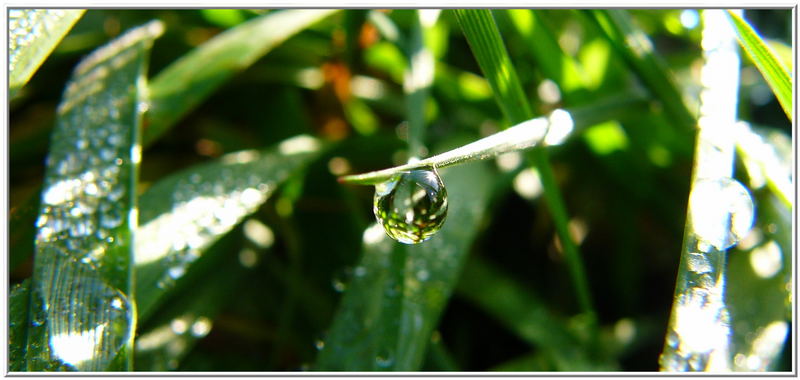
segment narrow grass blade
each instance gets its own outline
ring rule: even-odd
[[[432,12],[429,10],[416,10],[413,18],[410,35],[407,41],[407,47],[406,51],[408,63],[403,82],[403,86],[406,97],[406,117],[409,125],[408,130],[409,152],[410,157],[422,158],[425,154],[425,146],[424,141],[426,106],[429,96],[430,88],[433,82],[435,70],[435,63],[433,55],[425,44],[425,37],[426,29],[431,27],[430,23],[423,25],[422,12]]]
[[[659,99],[672,120],[677,126],[686,130],[691,130],[695,124],[695,118],[686,106],[679,91],[674,78],[667,68],[664,62],[654,53],[652,44],[644,33],[635,27],[630,16],[625,10],[616,9],[608,10],[585,10],[589,17],[598,27],[629,66],[636,74],[652,94]]]
[[[490,10],[473,10],[455,10],[458,20],[482,71],[491,85],[496,100],[507,119],[514,123],[520,123],[531,118],[532,113]],[[588,283],[580,253],[567,228],[568,215],[545,150],[541,146],[532,150],[532,161],[539,171],[546,202],[553,218],[556,229],[563,245],[570,273],[573,279],[575,289],[582,311],[587,314],[594,315]]]
[[[60,9],[9,9],[8,19],[9,25],[8,45],[9,51],[8,62],[9,98],[13,98],[16,93],[24,86],[57,45],[84,13],[86,10]]]
[[[138,313],[141,319],[147,319],[167,291],[174,287],[175,281],[191,270],[193,261],[199,258],[209,246],[263,204],[279,185],[319,154],[321,143],[312,137],[302,135],[284,141],[276,146],[262,151],[243,151],[229,154],[209,163],[190,168],[161,180],[155,184],[142,195],[139,201],[141,210],[135,245],[136,284]]]
[[[517,32],[524,38],[541,70],[544,75],[559,84],[560,89],[569,100],[582,102],[589,99],[586,89],[586,79],[581,67],[575,59],[566,54],[558,43],[554,33],[545,23],[541,11],[524,9],[509,9],[508,15]]]
[[[775,54],[746,20],[742,17],[728,10],[727,14],[734,26],[739,43],[753,61],[763,76],[777,98],[780,104],[790,121],[794,120],[793,118],[792,82],[789,73]]]
[[[489,263],[477,257],[471,257],[465,265],[462,277],[470,280],[459,282],[456,290],[458,295],[474,303],[498,320],[523,340],[544,351],[558,370],[569,371],[578,371],[599,370],[599,366],[591,362],[589,355],[581,341],[565,327],[565,323],[550,312],[547,306],[530,291],[522,287]]]
[[[148,146],[185,115],[203,101],[216,89],[236,73],[245,69],[276,46],[313,23],[335,12],[335,8],[323,10],[289,10],[273,12],[249,21],[225,32],[205,43],[164,69],[150,83],[151,105],[147,117],[148,127],[144,130],[143,145]]]
[[[662,371],[731,371],[730,313],[725,298],[726,284],[729,280],[726,271],[726,250],[747,233],[753,221],[753,204],[748,191],[732,178],[735,138],[731,130],[735,127],[738,89],[739,61],[734,38],[734,33],[721,10],[705,10],[702,14],[704,23],[703,40],[705,62],[701,75],[704,86],[701,93],[700,119],[684,237],[671,315],[660,364]]]
[[[127,370],[131,368],[131,351],[136,322],[132,291],[133,232],[136,227],[137,210],[135,193],[140,159],[139,131],[142,111],[140,104],[145,98],[145,76],[147,55],[154,39],[162,33],[162,23],[155,21],[132,30],[91,54],[75,69],[58,110],[58,118],[48,159],[37,232],[26,360],[28,371],[69,370],[90,371]]]
[[[322,350],[316,362],[315,370],[386,371],[411,371],[419,369],[430,337],[455,283],[461,266],[482,219],[492,180],[490,172],[485,165],[473,165],[456,168],[441,175],[450,188],[448,218],[459,222],[445,224],[441,231],[427,242],[412,246],[405,246],[388,238],[380,225],[374,224],[364,232],[364,245],[360,262],[354,271]]]

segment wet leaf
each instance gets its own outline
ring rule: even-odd
[[[8,14],[9,30],[8,40],[9,44],[8,68],[9,76],[9,98],[13,98],[15,94],[24,86],[50,54],[56,46],[83,14],[86,10],[74,9],[10,9]]]
[[[155,21],[130,31],[95,51],[78,65],[59,105],[57,124],[53,132],[38,221],[26,359],[26,370],[64,370],[97,371],[129,369],[129,357],[135,325],[134,307],[130,298],[132,246],[131,241],[136,224],[136,198],[133,190],[137,182],[140,157],[139,134],[147,56],[153,40],[163,32],[162,23]]]
[[[151,314],[166,292],[174,286],[176,280],[184,276],[191,268],[191,264],[203,254],[205,249],[229,231],[266,201],[276,188],[291,175],[302,168],[318,154],[321,144],[317,139],[302,135],[284,141],[276,146],[262,151],[252,150],[231,153],[211,162],[190,168],[160,180],[145,192],[140,198],[139,229],[136,236],[135,251],[137,308],[140,318],[144,320]]]

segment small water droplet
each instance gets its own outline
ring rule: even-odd
[[[680,342],[677,333],[673,330],[672,330],[668,333],[667,338],[667,343],[671,348],[676,349],[677,349]]]
[[[754,205],[749,191],[739,182],[730,178],[719,178],[715,179],[698,179],[693,186],[689,204],[692,227],[698,241],[698,248],[702,251],[707,251],[712,247],[718,250],[724,250],[729,248],[747,235],[753,225],[754,215]]]
[[[418,280],[422,282],[424,282],[428,280],[430,276],[429,272],[425,269],[420,269],[417,273],[416,275]]]
[[[325,346],[325,342],[323,340],[319,339],[317,339],[314,344],[316,349],[318,350],[322,350]]]
[[[386,368],[392,365],[393,363],[393,359],[390,352],[386,349],[381,349],[377,356],[376,357],[376,365],[381,368]]]
[[[346,283],[341,279],[335,276],[332,280],[332,285],[333,289],[337,292],[343,292],[347,287]]]
[[[377,219],[382,225],[388,236],[404,244],[417,244],[429,239],[441,228],[446,217],[448,208],[447,195],[444,185],[435,169],[420,169],[402,173],[386,182],[376,185],[373,210]]]

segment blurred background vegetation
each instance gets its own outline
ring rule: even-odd
[[[306,27],[228,80],[143,152],[139,189],[140,193],[168,174],[239,150],[267,148],[297,134],[309,134],[332,142],[332,147],[287,181],[243,226],[238,226],[208,250],[218,253],[203,256],[146,320],[139,320],[137,340],[167,325],[176,334],[161,349],[136,351],[134,370],[223,371],[313,370],[351,278],[359,273],[363,231],[372,223],[372,187],[338,185],[335,177],[402,164],[407,158],[408,124],[402,85],[408,62],[403,46],[386,37],[393,24],[403,37],[411,34],[416,13],[412,10],[344,10]],[[672,300],[684,229],[695,133],[672,122],[659,101],[649,97],[645,104],[614,110],[612,120],[574,132],[564,143],[547,149],[571,219],[569,225],[580,246],[601,331],[601,343],[592,357],[594,370],[657,371]],[[476,231],[468,231],[464,267],[453,267],[458,282],[440,317],[432,316],[433,331],[419,370],[561,370],[570,368],[526,336],[524,320],[531,310],[543,310],[573,335],[582,336],[585,326],[549,211],[536,191],[524,186],[513,156],[487,166],[490,193]],[[14,218],[40,196],[47,152],[64,86],[76,64],[91,51],[129,29],[157,18],[165,23],[165,31],[152,48],[148,77],[153,77],[172,62],[226,30],[272,11],[266,10],[144,10],[100,9],[87,11],[21,92],[10,101],[9,164],[11,235],[15,236]],[[516,26],[505,9],[493,12],[534,114],[543,115],[557,108],[589,107],[612,96],[628,96],[643,85],[584,12],[568,10],[537,10],[535,21],[557,44],[537,43],[536,35]],[[435,74],[425,108],[425,145],[435,151],[472,141],[508,126],[452,12],[444,10],[425,34],[425,44],[435,57]],[[702,58],[698,11],[641,9],[628,12],[672,73],[691,111],[696,111]],[[790,142],[791,125],[760,74],[743,54],[738,117]],[[748,10],[743,14],[791,65],[791,10]],[[12,285],[31,276],[33,240],[31,236],[10,242]],[[543,64],[548,49],[560,49],[581,66],[583,75],[579,85],[552,75],[563,67]],[[759,216],[759,226],[780,225],[778,234],[792,231],[785,216]],[[729,281],[733,295],[753,296],[753,283]],[[791,347],[787,344],[773,370],[791,369]],[[751,190],[757,200],[779,206],[766,188]],[[737,160],[736,176],[747,184],[747,173]],[[751,269],[731,263],[731,277]],[[748,250],[732,249],[731,261]],[[249,228],[267,241],[254,242]],[[194,319],[180,319],[189,310]]]

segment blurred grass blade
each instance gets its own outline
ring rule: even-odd
[[[676,125],[689,131],[695,126],[695,118],[686,106],[673,76],[663,61],[654,53],[652,44],[644,33],[635,27],[630,16],[625,10],[617,9],[607,10],[585,10],[601,31],[653,95],[661,101],[666,111]]]
[[[207,98],[210,94],[236,73],[245,69],[276,46],[313,23],[335,12],[335,9],[312,10],[306,9],[272,12],[242,24],[215,37],[173,63],[158,74],[150,83],[151,106],[147,115],[148,127],[144,130],[143,145],[148,146],[185,115]]]
[[[458,21],[470,45],[474,56],[490,84],[496,100],[506,117],[511,123],[516,124],[532,118],[532,113],[497,27],[490,11],[485,9],[454,10]],[[546,152],[541,145],[531,150],[532,162],[539,171],[546,203],[553,218],[559,238],[563,244],[568,267],[582,312],[592,316],[594,315],[588,282],[580,253],[567,228],[568,215]]]
[[[547,305],[533,294],[486,261],[474,255],[466,262],[462,277],[469,280],[459,282],[456,290],[458,295],[476,304],[528,343],[546,352],[558,369],[562,371],[578,371],[599,370],[598,366],[590,362],[587,351],[578,339],[567,329],[565,321],[560,320],[549,311]]]
[[[766,132],[766,130],[756,129],[744,122],[738,122],[736,129],[736,142],[737,150],[746,168],[750,178],[751,188],[758,188],[766,184],[782,202],[785,207],[790,210],[793,208],[792,197],[793,184],[791,158],[791,138],[777,131]],[[783,153],[780,148],[781,144],[785,148]]]
[[[318,357],[315,369],[326,371],[346,370],[351,371],[414,371],[420,368],[430,336],[448,299],[457,278],[461,265],[478,230],[484,211],[493,177],[483,164],[457,167],[442,174],[443,180],[450,188],[448,218],[459,223],[446,223],[440,232],[428,241],[417,245],[407,246],[391,240],[385,233],[380,225],[374,224],[364,232],[364,244],[360,263],[353,271],[353,277],[347,288],[323,348]]]
[[[730,322],[733,327],[731,337],[733,349],[731,353],[733,360],[733,369],[737,371],[774,371],[778,366],[781,352],[792,349],[784,346],[791,342],[791,323],[794,308],[792,290],[793,267],[792,242],[792,211],[783,206],[775,194],[764,189],[754,192],[758,203],[756,226],[747,240],[739,245],[728,261],[729,278],[733,280],[727,285],[726,301],[730,309]]]
[[[131,350],[136,321],[131,285],[132,281],[133,232],[136,227],[136,188],[140,158],[139,132],[144,92],[147,55],[154,39],[163,32],[163,24],[155,21],[130,31],[94,52],[76,67],[58,110],[58,120],[52,136],[42,196],[41,212],[38,219],[27,350],[27,370],[70,370],[89,371],[130,370]]]
[[[25,358],[28,328],[28,318],[30,294],[30,279],[27,279],[21,283],[16,285],[11,289],[8,301],[8,318],[9,322],[8,341],[8,371],[13,372],[26,371],[26,362]]]
[[[507,12],[516,30],[525,40],[542,73],[547,77],[558,83],[560,89],[569,100],[585,101],[591,99],[586,92],[586,82],[585,75],[577,61],[565,53],[558,43],[554,32],[545,24],[541,10],[517,9],[509,9]]]
[[[17,91],[24,86],[57,45],[84,13],[86,10],[70,9],[9,9],[8,18],[8,46],[9,98],[13,98]]]
[[[136,341],[135,360],[135,371],[167,371],[176,370],[178,365],[200,339],[204,338],[213,328],[212,322],[222,309],[236,298],[230,296],[239,291],[242,280],[246,278],[248,269],[239,262],[239,255],[233,253],[239,245],[235,242],[241,235],[227,234],[208,249],[202,258],[211,260],[195,265],[203,268],[192,268],[191,276],[184,277],[187,283],[171,292],[168,302],[153,315],[150,321],[142,321],[142,327],[149,326],[140,331]]]
[[[735,137],[734,131],[736,121],[739,69],[739,62],[733,31],[722,10],[703,10],[703,30],[704,64],[701,74],[702,83],[700,117],[683,245],[680,260],[672,310],[663,351],[659,361],[661,371],[728,371],[732,370],[731,355],[731,327],[728,307],[725,301],[726,284],[729,280],[726,271],[726,250],[744,236],[753,224],[753,206],[749,192],[738,182],[732,179]]]
[[[8,239],[9,247],[15,248],[9,251],[9,265],[8,269],[12,271],[25,261],[30,258],[34,250],[35,230],[36,221],[40,207],[40,197],[38,193],[32,195],[24,202],[20,205],[11,209],[9,213],[9,232]]]
[[[432,52],[425,46],[425,38],[426,30],[431,27],[437,17],[432,17],[432,21],[423,18],[423,12],[434,12],[439,10],[415,10],[412,19],[411,29],[409,37],[406,41],[406,54],[408,62],[404,77],[403,86],[406,97],[406,116],[408,123],[409,156],[419,158],[425,157],[425,140],[426,108],[429,97],[430,88],[434,80],[435,62]],[[439,16],[435,12],[434,16]]]
[[[744,18],[729,10],[727,14],[733,24],[739,43],[747,53],[763,76],[777,98],[780,104],[790,121],[794,120],[793,118],[792,82],[788,71],[776,57],[774,53],[753,28]]]
[[[135,245],[136,281],[138,314],[142,320],[147,319],[166,292],[174,286],[175,281],[191,270],[191,263],[202,255],[205,249],[263,204],[281,183],[319,154],[321,143],[315,138],[302,135],[284,141],[276,146],[262,151],[251,150],[231,153],[209,163],[187,169],[157,182],[140,197],[140,227],[137,233]]]

